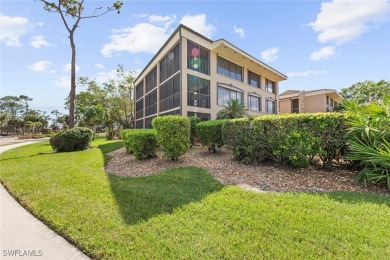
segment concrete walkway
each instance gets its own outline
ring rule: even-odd
[[[0,246],[0,259],[54,259],[58,260],[83,259],[90,259],[63,238],[54,232],[19,205],[16,200],[11,197],[4,187],[0,184],[0,233],[1,237]],[[26,140],[22,143],[18,141],[10,139],[6,140],[0,140],[0,153],[13,148],[37,142],[44,140]],[[0,163],[0,171],[1,169],[1,161]]]

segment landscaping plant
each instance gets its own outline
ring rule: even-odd
[[[132,129],[130,130],[125,130],[123,137],[123,141],[125,145],[127,151],[129,151],[138,159],[149,159],[155,157],[155,153],[157,148],[157,140],[155,131],[151,129]]]
[[[218,112],[217,117],[219,119],[229,119],[242,118],[247,115],[245,105],[237,100],[231,99],[227,104],[227,106]]]
[[[90,142],[92,141],[94,133],[91,129],[82,127],[76,127],[59,133],[52,137],[51,136],[50,143],[52,148],[58,152],[65,152],[78,151],[87,149]]]
[[[348,121],[349,125],[348,139],[350,144],[350,150],[346,158],[358,162],[364,168],[355,176],[355,180],[364,184],[380,182],[386,182],[390,190],[390,95],[384,97],[382,104],[374,101],[368,104],[360,105],[355,101],[351,101],[345,102],[345,106],[354,116],[350,117]]]
[[[185,154],[190,145],[190,121],[187,117],[170,115],[168,116],[157,117],[153,119],[152,124],[153,128],[156,132],[157,141],[161,146],[164,152],[167,157],[173,160],[177,160],[181,156]]]
[[[222,129],[223,125],[229,120],[224,120],[220,119],[222,120],[214,120],[202,122],[198,124],[197,123],[197,127],[199,142],[204,146],[208,146],[208,150],[214,152],[212,153],[217,153],[216,147],[220,148],[224,144],[222,136]]]
[[[240,118],[238,119],[233,119],[226,122],[222,128],[222,135],[224,144],[228,146],[232,150],[234,159],[246,164],[254,163],[256,164],[263,161],[266,157],[267,152],[266,147],[265,140],[259,133],[255,134],[254,130],[251,124],[251,120],[247,118]]]

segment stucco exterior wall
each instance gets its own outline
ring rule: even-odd
[[[321,94],[319,95],[311,96],[307,97],[306,95],[305,100],[305,112],[307,113],[311,113],[326,112],[326,96],[325,94]]]
[[[279,102],[279,113],[283,114],[286,113],[291,113],[291,100],[289,99],[283,99],[285,100],[280,99]]]

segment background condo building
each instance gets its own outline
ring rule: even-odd
[[[321,89],[317,90],[311,90],[307,91],[301,90],[288,90],[284,92],[279,95],[279,113],[308,113],[329,112],[333,112],[336,107],[342,102],[343,98],[336,90],[332,89]]]
[[[271,113],[277,113],[278,95],[279,89],[278,82],[287,79],[286,76],[224,40],[213,41],[185,26],[180,25],[161,48],[135,80],[135,116],[136,128],[151,128],[152,119],[157,116],[170,115],[197,116],[204,120],[216,119],[218,111],[224,108],[230,100],[234,99],[246,105],[249,114],[256,115]]]

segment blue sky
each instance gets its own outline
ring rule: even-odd
[[[385,0],[357,1],[335,0],[331,1],[126,1],[119,15],[113,12],[96,19],[82,20],[76,34],[78,76],[87,76],[103,83],[116,76],[114,72],[118,64],[123,64],[126,70],[141,71],[177,26],[182,23],[214,40],[223,38],[255,57],[288,76],[288,80],[280,82],[280,92],[290,89],[302,89],[306,90],[324,88],[340,89],[349,86],[358,81],[390,79],[390,2]],[[1,56],[1,96],[10,95],[27,95],[34,99],[31,103],[32,108],[50,111],[56,109],[64,112],[64,100],[69,92],[69,76],[70,49],[66,31],[58,14],[44,11],[41,3],[31,0],[27,1],[15,0],[11,1],[1,0],[0,6],[1,20],[0,36]],[[90,14],[94,8],[109,5],[110,1],[86,1],[86,14]]]

